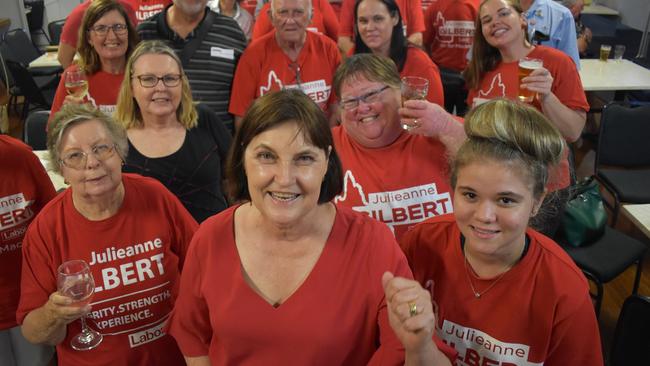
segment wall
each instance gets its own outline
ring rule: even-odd
[[[593,0],[593,2],[618,10],[620,13],[620,19],[622,23],[630,27],[643,31],[650,13],[650,1],[646,0]]]
[[[11,24],[10,29],[23,28],[28,34],[27,23],[24,13],[23,2],[22,0],[0,0],[2,9],[2,17],[6,17],[11,19]]]

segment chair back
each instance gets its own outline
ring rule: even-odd
[[[33,150],[46,150],[46,128],[50,113],[50,111],[36,111],[29,114],[24,125],[24,134],[23,138],[25,143],[32,147]]]
[[[10,60],[5,60],[8,69],[12,76],[16,86],[18,86],[23,94],[27,99],[29,103],[45,107],[50,110],[51,103],[47,101],[42,92],[34,80],[33,76],[30,73],[24,66],[17,62]]]
[[[62,33],[62,29],[64,25],[65,21],[65,19],[54,21],[48,24],[48,32],[50,36],[51,45],[58,45],[60,42],[60,37]]]
[[[44,11],[45,7],[44,4],[44,0],[25,0],[24,3],[25,5],[30,7],[31,11],[26,15],[29,30],[32,32],[42,28],[43,24],[44,16]]]
[[[613,103],[603,107],[595,161],[595,171],[598,172],[601,166],[614,166],[632,168],[637,167],[650,166],[650,106],[632,108]]]
[[[650,298],[644,296],[632,295],[624,302],[616,327],[609,362],[609,366],[645,366],[650,365],[650,333],[648,330],[650,323]]]
[[[15,29],[8,32],[5,36],[3,42],[8,49],[8,54],[5,56],[7,60],[15,61],[27,65],[32,61],[40,56],[40,53],[32,43],[27,34],[21,29]]]

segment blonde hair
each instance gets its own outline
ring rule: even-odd
[[[109,12],[114,11],[118,11],[125,20],[127,27],[128,37],[128,44],[124,59],[128,59],[135,46],[138,42],[137,34],[125,10],[122,5],[114,0],[94,0],[85,12],[78,34],[77,50],[79,54],[79,59],[75,61],[81,70],[88,74],[93,74],[101,69],[101,62],[96,51],[90,44],[90,28],[101,18]]]
[[[335,73],[332,84],[336,94],[340,97],[343,84],[350,79],[361,76],[370,81],[379,82],[387,85],[392,88],[399,89],[401,84],[400,76],[395,63],[390,58],[370,53],[359,53],[346,58],[339,66]]]
[[[459,169],[474,162],[489,159],[517,166],[529,180],[534,197],[538,198],[542,196],[548,179],[548,168],[558,163],[562,157],[565,146],[565,142],[559,131],[550,123],[546,117],[534,108],[519,102],[512,101],[505,99],[495,99],[479,106],[470,111],[466,117],[464,124],[464,129],[468,139],[463,143],[451,165],[451,185],[455,188]]]
[[[479,7],[479,14],[475,20],[475,29],[473,42],[471,52],[471,59],[463,73],[468,89],[473,89],[478,87],[481,79],[485,73],[494,69],[502,59],[500,52],[497,48],[490,45],[486,40],[482,32],[482,25],[480,17],[480,11],[484,5],[488,0],[482,0]],[[520,0],[505,0],[520,16],[524,12],[520,4]],[[527,29],[527,25],[523,28],[524,36],[524,44],[529,42]]]
[[[124,161],[128,153],[128,142],[126,132],[119,123],[118,123],[111,117],[102,112],[90,104],[64,104],[60,110],[55,114],[53,119],[47,132],[48,163],[51,169],[61,175],[61,160],[60,153],[61,143],[64,133],[70,128],[85,121],[96,120],[102,124],[108,133],[112,141],[115,145],[118,153]]]
[[[165,55],[170,57],[177,63],[181,76],[181,97],[180,104],[176,112],[177,119],[187,130],[197,126],[198,122],[198,114],[192,97],[189,83],[184,73],[181,61],[173,50],[161,41],[153,40],[155,41],[143,41],[138,45],[129,59],[126,66],[125,75],[121,87],[116,107],[115,118],[127,129],[143,126],[141,110],[133,95],[133,68],[135,63],[141,56],[150,54],[161,55]]]

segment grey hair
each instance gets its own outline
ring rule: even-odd
[[[312,1],[310,0],[302,0],[306,2],[307,2],[307,11],[308,17],[310,20],[311,21],[313,13],[313,8]],[[271,12],[273,15],[274,9],[274,0],[270,0],[271,5],[270,6]]]

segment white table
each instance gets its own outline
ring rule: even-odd
[[[650,70],[645,68],[625,59],[618,61],[611,59],[606,62],[601,61],[597,59],[580,59],[581,67],[579,71],[583,87],[585,91],[614,91],[637,90],[650,90]]]
[[[56,52],[46,52],[31,62],[30,61],[29,67],[30,69],[41,68],[62,67],[58,60]]]
[[[56,191],[67,188],[68,186],[64,181],[63,177],[57,173],[48,168],[47,159],[48,150],[38,150],[33,152],[37,156],[45,168],[53,184]]]
[[[581,14],[590,14],[599,15],[614,16],[618,16],[619,12],[616,10],[609,8],[608,7],[596,4],[593,4],[585,6],[584,7],[582,11]]]
[[[627,204],[622,206],[621,212],[632,221],[634,225],[640,229],[649,239],[650,237],[650,204]]]

